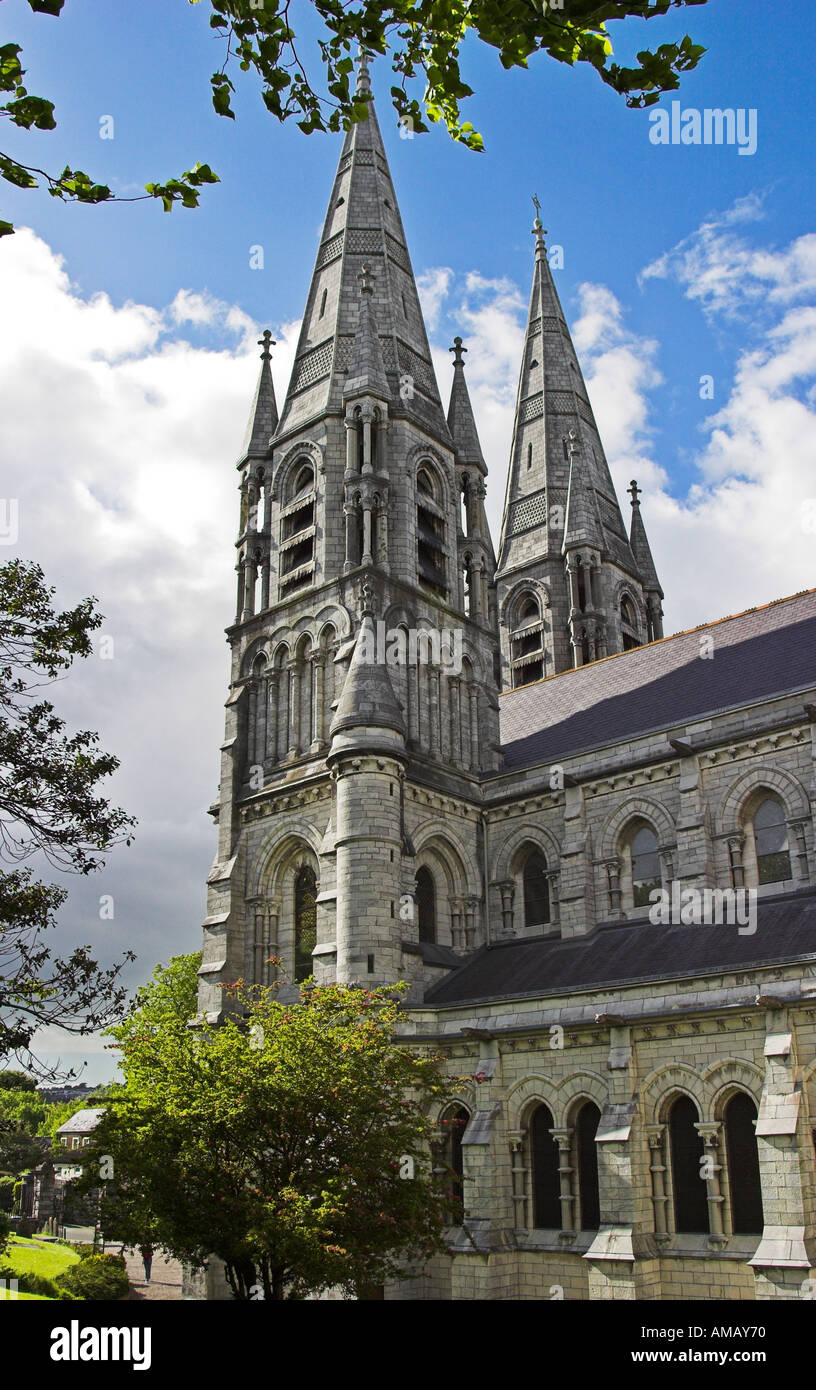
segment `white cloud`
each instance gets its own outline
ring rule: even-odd
[[[454,272],[448,267],[433,267],[416,277],[416,283],[422,310],[428,330],[433,332],[438,325],[441,309],[448,292]]]

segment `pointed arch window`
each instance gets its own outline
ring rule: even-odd
[[[445,523],[440,482],[431,464],[421,463],[417,471],[416,478],[416,549],[418,582],[424,588],[443,598],[447,598],[448,590],[446,571]]]
[[[598,1230],[600,1225],[600,1200],[596,1135],[601,1115],[599,1108],[594,1102],[588,1101],[580,1108],[575,1125],[576,1139],[580,1224],[580,1230]]]
[[[633,903],[634,907],[650,905],[650,892],[661,887],[661,869],[657,838],[650,826],[642,825],[631,838],[631,866]]]
[[[533,1198],[533,1224],[536,1229],[562,1229],[560,1194],[558,1145],[551,1132],[554,1125],[552,1114],[547,1106],[542,1104],[536,1107],[530,1119],[529,1134]]]
[[[462,1105],[454,1105],[445,1111],[441,1119],[443,1134],[440,1159],[446,1171],[446,1187],[454,1205],[454,1222],[460,1225],[464,1214],[464,1165],[462,1144],[464,1133],[470,1118],[469,1112]]]
[[[316,907],[317,885],[315,872],[307,865],[303,865],[298,871],[295,884],[295,981],[299,982],[311,975],[313,968],[312,953],[316,944]]]
[[[536,596],[529,594],[523,597],[516,610],[515,617],[516,628],[511,633],[510,643],[511,653],[511,687],[516,688],[542,679],[545,673],[544,629],[539,602]]]
[[[681,1095],[672,1105],[669,1115],[669,1139],[674,1206],[675,1230],[679,1233],[710,1233],[706,1182],[702,1176],[702,1162],[704,1154],[703,1140],[696,1128],[699,1117],[697,1109],[691,1099]]]
[[[753,826],[756,854],[758,883],[763,884],[783,882],[792,878],[787,824],[784,808],[776,797],[766,797],[757,808],[753,818]]]
[[[624,595],[621,600],[620,607],[622,644],[624,651],[633,649],[641,645],[637,619],[634,603],[629,595]]]
[[[723,1115],[730,1196],[732,1228],[734,1234],[760,1234],[764,1226],[764,1221],[759,1162],[755,1129],[757,1110],[753,1099],[744,1092],[736,1092],[728,1102]]]
[[[314,570],[315,518],[315,472],[313,463],[307,458],[299,458],[291,472],[288,490],[288,504],[282,509],[280,528],[280,590],[288,592],[312,582]]]
[[[548,924],[550,920],[550,907],[549,878],[546,857],[538,850],[534,850],[527,859],[523,871],[524,913],[524,922],[527,929]]]
[[[423,866],[416,873],[416,896],[419,938],[420,942],[436,943],[436,893],[433,875],[427,867]]]

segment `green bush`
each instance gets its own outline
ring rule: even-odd
[[[87,1256],[56,1278],[57,1288],[65,1291],[72,1297],[93,1301],[112,1301],[128,1297],[129,1286],[124,1257],[108,1254]]]
[[[78,1243],[64,1242],[82,1258],[93,1256],[96,1252],[93,1244],[85,1242],[76,1242]]]
[[[4,1211],[0,1211],[0,1256],[4,1253],[8,1244],[11,1228],[10,1220]]]
[[[20,1272],[16,1270],[10,1264],[0,1264],[0,1277],[11,1287],[11,1280],[17,1280],[17,1291],[38,1295],[53,1300],[65,1299],[73,1296],[58,1288],[55,1282],[50,1279],[32,1272]]]
[[[10,1213],[13,1209],[15,1190],[17,1179],[11,1175],[4,1175],[0,1177],[0,1212]]]

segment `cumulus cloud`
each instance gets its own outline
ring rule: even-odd
[[[215,843],[206,809],[216,792],[228,664],[223,629],[232,617],[234,534],[237,516],[235,467],[258,369],[257,326],[240,310],[184,288],[166,308],[127,303],[117,308],[104,293],[85,297],[72,285],[63,261],[25,228],[6,240],[0,260],[0,289],[8,331],[0,337],[0,493],[19,502],[19,541],[0,560],[17,553],[38,561],[65,606],[93,592],[106,619],[100,633],[113,640],[112,660],[96,655],[76,666],[51,696],[71,727],[95,728],[122,765],[110,784],[110,797],[140,819],[134,845],[115,849],[102,873],[69,883],[69,897],[54,944],[89,941],[107,964],[130,946],[140,957],[135,976],[142,979],[156,961],[199,945],[204,881]],[[274,372],[281,400],[294,354],[299,324],[277,326]],[[114,896],[114,921],[99,920],[99,896]],[[196,346],[183,334],[193,327]]]

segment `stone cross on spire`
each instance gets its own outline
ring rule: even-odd
[[[271,348],[276,345],[276,341],[272,337],[270,330],[266,329],[262,334],[262,338],[258,340],[258,345],[262,347],[261,360],[266,362],[271,360]]]
[[[536,211],[536,215],[533,228],[531,229],[536,238],[536,252],[546,253],[546,248],[544,239],[548,230],[544,228],[540,218],[541,204],[536,194],[533,194],[532,199]]]
[[[631,504],[633,508],[639,507],[639,496],[642,492],[637,483],[636,480],[631,480],[628,491],[631,497]]]
[[[464,358],[463,354],[467,352],[467,348],[463,347],[463,339],[459,336],[455,336],[453,346],[448,350],[454,354],[454,366],[460,365],[464,365]]]

